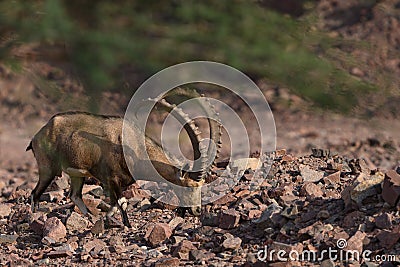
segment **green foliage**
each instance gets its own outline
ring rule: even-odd
[[[312,33],[309,29],[309,23],[297,20],[265,8],[252,1],[238,0],[201,1],[187,0],[161,1],[87,1],[83,2],[75,0],[69,1],[54,0],[32,1],[17,0],[0,2],[0,9],[3,15],[0,19],[1,34],[15,32],[18,36],[18,42],[36,42],[52,44],[66,44],[70,60],[81,77],[85,81],[88,94],[93,97],[98,96],[100,91],[116,86],[121,82],[122,78],[118,76],[121,66],[133,66],[136,72],[141,74],[143,79],[170,65],[193,60],[209,60],[228,64],[254,77],[265,77],[273,82],[287,86],[299,94],[314,101],[317,105],[347,111],[354,105],[358,95],[374,87],[355,79],[336,67],[329,61],[317,55],[315,47],[316,42],[320,44],[318,49],[328,50],[332,41],[324,35]],[[2,58],[8,53],[1,53]]]

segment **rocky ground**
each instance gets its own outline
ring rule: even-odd
[[[317,2],[317,14],[320,22],[319,27],[344,40],[342,50],[356,59],[355,63],[344,65],[353,76],[382,84],[382,89],[390,88],[392,96],[365,100],[366,106],[354,107],[369,112],[362,118],[310,109],[309,104],[283,88],[268,86],[261,80],[257,82],[272,107],[277,129],[277,147],[270,172],[264,169],[254,174],[250,167],[243,176],[235,177],[240,180],[224,197],[204,207],[203,214],[200,218],[189,216],[182,218],[177,216],[173,206],[151,201],[146,190],[133,185],[123,193],[128,200],[128,215],[133,228],[117,227],[120,215],[116,215],[116,222],[103,221],[108,200],[94,180],[88,180],[84,188],[84,201],[95,216],[87,219],[72,204],[68,196],[70,179],[66,176],[57,179],[43,196],[40,211],[32,214],[28,198],[38,179],[37,167],[32,153],[24,151],[31,137],[54,113],[72,109],[84,110],[89,100],[82,95],[83,89],[75,80],[51,66],[42,62],[31,63],[22,74],[12,73],[7,67],[0,67],[0,266],[54,265],[183,266],[203,265],[222,266],[400,266],[400,169],[400,123],[398,118],[399,46],[399,18],[400,2],[395,0],[373,1],[348,1],[322,0]],[[121,94],[106,92],[99,104],[100,113],[122,115],[129,98]],[[350,40],[366,41],[371,45],[370,50],[362,50]],[[367,253],[364,259],[354,261],[346,251]],[[228,186],[222,184],[213,188],[217,192],[225,192]],[[329,260],[325,252],[333,249],[336,261]],[[283,250],[282,258],[293,257],[288,262],[278,258],[278,250]],[[272,155],[262,155],[260,161],[264,163]],[[256,178],[258,186],[253,185]]]
[[[373,164],[364,160],[344,158],[321,149],[315,149],[308,156],[297,157],[282,150],[275,151],[271,170],[268,174],[263,170],[253,175],[253,171],[248,169],[237,184],[223,197],[212,204],[205,206],[201,218],[188,216],[184,218],[177,216],[172,207],[150,202],[146,191],[134,184],[123,193],[128,200],[128,215],[133,228],[109,228],[117,224],[104,223],[103,217],[108,205],[101,188],[94,184],[85,185],[83,199],[95,217],[89,219],[81,215],[78,209],[73,207],[67,197],[69,181],[67,177],[58,178],[43,196],[39,212],[32,213],[28,201],[29,194],[35,183],[25,178],[36,174],[35,168],[29,165],[1,171],[0,188],[1,203],[0,208],[0,261],[2,265],[17,266],[58,264],[71,265],[167,266],[192,265],[225,266],[394,266],[400,262],[400,201],[400,174],[393,170],[384,172],[377,170]],[[355,260],[349,256],[343,256],[346,251],[368,252],[368,259]],[[334,256],[341,260],[333,261],[321,252],[335,249]],[[281,251],[283,258],[293,257],[289,262],[280,261],[275,251]],[[213,190],[222,192],[228,186],[221,184]],[[388,147],[374,143],[386,154]],[[382,262],[379,257],[396,257]],[[315,252],[315,258],[311,257],[308,252]],[[398,145],[395,152],[400,153]],[[253,182],[258,179],[257,187]],[[117,214],[116,219],[122,220]]]

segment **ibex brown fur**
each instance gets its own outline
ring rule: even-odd
[[[120,117],[97,115],[84,112],[67,112],[54,115],[45,126],[44,125],[33,138],[27,150],[32,149],[38,165],[39,173],[39,180],[31,195],[31,203],[33,212],[38,208],[40,197],[56,176],[61,176],[62,171],[70,175],[71,183],[70,198],[83,214],[88,214],[89,212],[82,199],[82,189],[85,177],[94,177],[101,182],[110,195],[111,208],[107,216],[112,216],[116,210],[120,210],[124,225],[131,227],[126,212],[126,201],[122,196],[122,190],[134,182],[124,157],[122,141],[122,132],[124,120]],[[155,169],[168,181],[178,185],[189,187],[199,187],[204,183],[204,179],[211,166],[201,166],[201,171],[185,172],[173,165],[161,147],[149,137],[145,136],[146,151],[140,149],[134,143],[145,135],[143,131],[134,124],[130,124],[131,141],[133,140],[133,145],[129,147],[130,154],[134,156],[134,161],[140,161],[148,156]],[[172,113],[183,125],[191,140],[195,159],[207,157],[207,153],[201,153],[199,144],[201,140],[197,128],[192,120],[181,110],[170,104],[165,99],[171,99],[172,93],[153,99],[157,106]],[[220,140],[221,126],[215,121],[210,121],[210,138],[218,145],[217,153],[221,145]],[[177,90],[182,100],[199,95]],[[146,170],[139,170],[141,176],[133,178],[151,180],[151,177],[146,177]],[[199,206],[192,207],[192,212],[198,216],[202,199],[198,199]],[[214,109],[210,104],[211,108],[204,109],[215,113]],[[208,160],[201,160],[202,165]]]

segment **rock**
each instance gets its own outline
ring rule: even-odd
[[[316,199],[314,198],[319,198],[323,196],[323,193],[320,187],[314,183],[308,182],[301,187],[300,193],[301,195],[306,197],[309,200]]]
[[[70,251],[68,250],[54,250],[56,251],[52,251],[48,253],[47,252],[47,257],[50,258],[57,258],[70,257],[74,254]]]
[[[0,202],[0,218],[8,217],[10,215],[11,211],[11,205],[9,204],[1,204]]]
[[[69,180],[68,176],[64,175],[60,176],[62,177],[56,177],[56,178],[49,187],[49,190],[53,191],[64,190],[69,189]]]
[[[33,213],[31,219],[30,218],[30,223],[29,225],[31,230],[33,230],[36,234],[41,235],[43,235],[43,231],[45,222],[47,219],[47,215],[41,212],[39,213]]]
[[[323,178],[324,183],[327,185],[335,185],[341,182],[340,181],[341,172],[339,171],[336,172],[331,174]]]
[[[96,198],[92,195],[87,194],[82,196],[83,201],[89,210],[94,216],[98,216],[100,213],[100,211],[98,209],[98,207],[102,201],[101,199],[97,198]]]
[[[286,149],[278,149],[280,150],[276,150],[274,153],[275,155],[275,159],[280,159],[287,154],[287,153]]]
[[[57,241],[52,238],[47,236],[46,236],[42,238],[41,242],[45,245],[49,246],[53,246],[56,242]]]
[[[129,199],[133,199],[141,201],[143,199],[148,198],[151,196],[145,190],[141,189],[139,185],[135,183],[131,185],[122,193],[125,198]]]
[[[122,236],[118,235],[113,235],[109,240],[110,250],[112,247],[112,250],[118,253],[121,253],[126,251],[125,243],[124,242]]]
[[[174,230],[175,228],[183,223],[184,223],[185,220],[181,217],[179,216],[177,216],[172,219],[171,220],[168,224],[170,226],[171,230]]]
[[[285,217],[289,219],[295,219],[297,216],[299,212],[297,206],[298,205],[292,205],[294,206],[289,206],[284,209],[281,214],[281,216]]]
[[[253,220],[253,221],[259,229],[260,228],[264,229],[274,225],[275,224],[280,221],[280,217],[282,217],[280,214],[282,210],[282,206],[281,208],[276,202],[274,202],[266,208],[262,213],[260,217],[260,218]]]
[[[161,243],[167,239],[172,235],[172,231],[169,225],[165,223],[155,223],[155,224],[148,227],[146,233],[144,237],[147,242],[152,246],[154,247],[161,244]]]
[[[383,173],[379,172],[373,175],[367,175],[361,172],[359,175],[353,182],[350,186],[345,188],[342,192],[341,196],[345,203],[346,207],[352,207],[354,202],[358,207],[361,207],[363,203],[363,200],[378,193],[378,189],[380,185],[384,179]]]
[[[400,226],[397,226],[394,230],[390,231],[384,230],[380,231],[377,235],[378,240],[379,240],[381,245],[387,249],[391,249],[394,245],[396,245],[398,241],[400,238]]]
[[[335,265],[331,259],[327,259],[323,261],[322,260],[320,267],[335,267]]]
[[[240,213],[233,209],[227,209],[229,210],[224,210],[220,213],[219,218],[219,227],[223,229],[231,229],[237,227],[239,223],[240,219]]]
[[[349,228],[355,227],[356,226],[362,223],[366,215],[366,214],[360,211],[356,210],[347,214],[343,219],[343,222],[342,227]]]
[[[5,234],[0,234],[0,244],[12,244],[16,242],[18,237],[19,236],[15,234],[11,235]]]
[[[320,210],[317,215],[317,218],[320,219],[326,219],[330,218],[331,215],[330,215],[329,211],[325,210]]]
[[[295,159],[292,155],[288,154],[286,156],[285,154],[282,158],[282,162],[291,162],[295,160]]]
[[[324,172],[314,170],[307,166],[303,166],[300,170],[301,175],[305,183],[306,182],[310,182],[312,183],[320,181],[324,176]]]
[[[218,214],[213,213],[209,212],[203,212],[200,218],[201,221],[203,226],[210,226],[214,227],[218,226],[219,222],[219,218]]]
[[[390,229],[392,226],[392,217],[391,215],[387,213],[383,213],[375,218],[375,224],[377,228],[384,229]]]
[[[189,252],[197,249],[190,241],[186,240],[182,240],[180,243],[172,248],[172,256],[177,257],[178,257],[181,259],[189,259]]]
[[[400,202],[400,174],[393,170],[389,170],[391,171],[386,172],[383,184],[382,193],[382,198],[388,203],[392,206],[396,206],[396,204]]]
[[[259,218],[261,216],[262,212],[263,211],[256,209],[258,210],[249,210],[248,214],[246,218],[246,220],[251,220],[257,218]]]
[[[97,185],[89,185],[85,184],[82,189],[82,193],[83,195],[88,194],[99,198],[104,195],[103,188],[101,186]]]
[[[344,250],[351,251],[355,250],[359,252],[361,256],[361,254],[363,251],[363,242],[366,236],[365,232],[357,231],[354,235],[347,240],[347,246],[343,248]]]
[[[291,251],[295,251],[299,253],[300,255],[303,251],[303,245],[300,243],[294,244],[296,245],[291,245],[279,242],[274,241],[268,248],[268,251],[270,251],[274,250],[278,252],[279,251],[284,251],[285,253],[284,252],[285,257],[289,258],[289,253],[290,255]],[[275,261],[279,261],[277,253],[276,253],[272,255],[272,260]],[[268,256],[268,261],[269,259],[269,254]],[[282,258],[282,253],[281,256]]]
[[[215,257],[215,254],[207,251],[205,250],[199,250],[195,249],[197,250],[191,250],[189,253],[189,260],[199,262],[203,261],[207,261]]]
[[[365,76],[365,75],[364,71],[363,71],[357,67],[353,67],[350,72],[353,75],[357,77],[361,77]]]
[[[52,217],[45,221],[43,231],[43,235],[51,238],[58,242],[62,241],[66,236],[67,233],[66,228],[62,222],[56,217]]]
[[[237,168],[239,170],[246,170],[250,169],[252,170],[256,170],[261,167],[261,162],[259,158],[241,158],[243,159],[238,159],[231,162],[231,169]]]
[[[231,236],[233,237],[229,237],[223,241],[222,246],[225,249],[233,250],[237,250],[241,245],[242,241],[239,237],[235,237]]]
[[[171,257],[167,257],[169,258],[163,258],[154,263],[153,267],[172,267],[179,266],[180,262],[179,259]]]
[[[227,192],[229,193],[225,194],[221,197],[214,201],[213,202],[214,205],[225,205],[229,203],[233,202],[237,200],[237,196],[236,198],[231,192]]]
[[[41,201],[52,202],[58,202],[65,198],[64,193],[64,191],[63,190],[59,190],[57,191],[50,191],[43,193],[41,197],[40,198]]]
[[[101,234],[104,233],[104,221],[103,217],[100,217],[95,223],[91,229],[91,232],[95,235]]]
[[[96,238],[94,239],[89,241],[83,245],[84,250],[92,255],[97,255],[103,250],[107,247],[106,243],[102,240]]]
[[[67,230],[71,232],[75,231],[80,232],[81,232],[85,231],[90,223],[86,218],[79,214],[75,212],[72,212],[70,216],[67,218],[66,225]]]

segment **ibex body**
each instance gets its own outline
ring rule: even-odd
[[[32,149],[38,164],[39,174],[39,180],[31,195],[31,203],[33,211],[37,209],[40,197],[52,181],[63,172],[67,173],[71,179],[70,198],[84,214],[90,213],[82,199],[82,189],[85,177],[94,177],[101,182],[110,195],[111,209],[107,215],[111,216],[118,208],[121,212],[125,226],[130,226],[126,212],[126,201],[122,196],[122,190],[134,182],[132,175],[129,170],[124,155],[124,149],[128,149],[128,153],[134,164],[133,169],[138,175],[135,179],[153,180],[142,163],[150,160],[153,166],[162,177],[174,184],[189,187],[197,187],[202,186],[207,167],[203,166],[202,171],[183,174],[182,170],[174,166],[161,147],[150,138],[145,135],[142,129],[131,123],[129,125],[129,139],[131,146],[123,148],[122,139],[122,132],[124,121],[121,117],[97,115],[84,112],[68,112],[55,115],[39,131],[33,138],[27,150]],[[194,159],[208,155],[200,153],[200,140],[198,129],[191,120],[180,110],[172,112],[175,107],[164,100],[157,99],[157,104],[169,111],[184,125],[193,145]],[[191,209],[194,213],[198,213],[202,199],[198,199],[198,206]],[[138,145],[144,139],[145,147]],[[210,134],[213,130],[216,137],[215,128],[210,128]],[[219,140],[212,140],[219,144]]]

